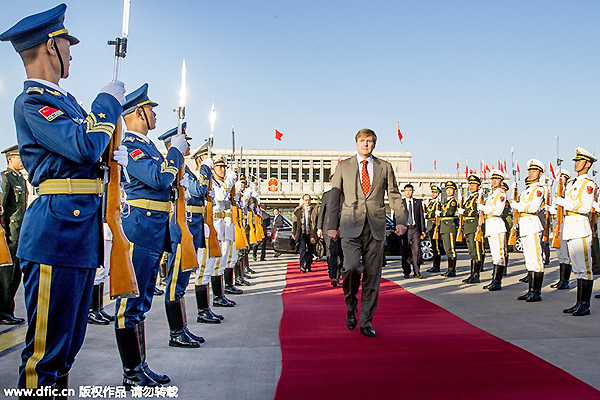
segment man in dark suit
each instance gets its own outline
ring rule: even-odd
[[[328,214],[328,203],[331,190],[324,192],[321,198],[321,209],[320,207],[317,223],[317,236],[324,238],[326,249],[328,268],[328,272],[331,284],[334,288],[339,285],[340,270],[343,262],[343,253],[341,249],[340,242],[331,240],[327,235],[323,236],[323,228],[327,229],[329,223]],[[331,177],[333,180],[333,173]]]
[[[420,266],[422,263],[422,258],[420,245],[422,236],[424,238],[426,226],[424,218],[422,200],[413,198],[413,185],[409,183],[404,188],[404,193],[405,197],[402,200],[406,210],[407,232],[401,236],[402,252],[402,266],[405,279],[410,277],[411,267],[409,261],[411,258],[413,267],[414,277],[421,279],[423,278],[420,272]]]
[[[275,230],[282,228],[284,224],[283,217],[280,213],[279,209],[274,207],[273,212],[274,217],[273,220],[273,227],[271,233],[271,240],[275,233]],[[274,250],[274,257],[278,257],[282,254]]]
[[[302,205],[299,205],[294,211],[292,225],[292,234],[296,243],[299,247],[300,257],[300,271],[304,273],[307,272],[313,272],[311,268],[313,256],[314,247],[317,237],[317,229],[316,229],[318,213],[316,207],[311,204],[311,198],[309,194],[304,194],[302,198]]]
[[[346,326],[351,330],[355,329],[357,322],[356,314],[358,302],[358,291],[362,276],[362,287],[360,325],[360,332],[368,337],[375,337],[376,333],[371,326],[373,316],[377,306],[382,268],[382,259],[385,235],[386,217],[384,197],[387,191],[390,205],[397,217],[396,234],[400,236],[406,231],[404,206],[396,182],[391,164],[372,156],[376,141],[376,134],[371,129],[362,129],[356,134],[355,139],[358,154],[340,162],[337,167],[328,204],[329,210],[328,236],[335,241],[340,239],[345,259],[342,271],[344,295],[347,307]]]

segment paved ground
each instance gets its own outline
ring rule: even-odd
[[[284,256],[274,260],[269,253],[267,262],[251,264],[258,272],[242,296],[230,296],[239,302],[234,309],[216,309],[226,317],[222,325],[208,325],[195,323],[195,305],[192,286],[188,292],[188,317],[191,330],[205,337],[207,341],[200,349],[186,350],[168,347],[168,335],[163,298],[156,298],[147,320],[148,361],[155,371],[170,374],[173,384],[179,387],[179,399],[266,399],[273,398],[281,369],[281,354],[278,337],[278,327],[282,312],[281,293],[284,287],[286,262],[297,258]],[[600,300],[592,299],[592,316],[578,318],[563,314],[561,310],[575,303],[575,290],[557,291],[548,287],[558,279],[557,262],[554,258],[546,273],[543,290],[543,301],[539,303],[525,303],[515,299],[526,290],[526,284],[517,282],[524,274],[522,255],[511,253],[509,276],[505,277],[502,292],[489,292],[482,289],[483,284],[469,285],[460,283],[467,275],[468,266],[467,253],[459,253],[458,278],[444,278],[436,274],[425,274],[427,280],[404,279],[397,260],[390,261],[384,271],[384,277],[398,283],[411,292],[445,308],[465,320],[550,362],[600,390],[600,370],[597,366],[600,346]],[[116,385],[120,383],[121,369],[112,326],[89,326],[86,340],[71,373],[71,387],[82,385]],[[0,389],[15,386],[25,328],[9,329],[0,326]],[[20,292],[17,315],[24,316],[23,301]],[[489,280],[491,272],[488,262],[483,276],[485,283]],[[108,305],[108,311],[113,312],[113,305]],[[426,264],[421,270],[429,269],[430,264]],[[340,316],[340,323],[344,324],[344,316]],[[377,330],[377,317],[373,326]]]

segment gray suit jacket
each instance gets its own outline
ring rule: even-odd
[[[365,198],[360,182],[358,162],[356,156],[340,161],[335,171],[328,203],[328,212],[329,224],[327,229],[340,229],[340,237],[360,237],[366,218],[369,224],[373,237],[378,240],[385,240],[386,212],[384,200],[385,192],[387,192],[391,208],[394,210],[397,224],[406,225],[405,209],[396,182],[391,164],[373,156],[373,177],[370,191]]]

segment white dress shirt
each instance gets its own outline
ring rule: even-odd
[[[372,156],[370,156],[365,160],[367,160],[367,169],[369,176],[370,182],[370,186],[372,186],[373,180],[373,160]],[[362,161],[366,159],[363,158],[358,154],[357,153],[358,168],[359,174],[359,178],[362,185],[362,170],[363,166]]]

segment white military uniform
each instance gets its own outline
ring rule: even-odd
[[[567,243],[568,253],[573,270],[577,279],[593,280],[591,252],[592,232],[588,215],[592,210],[596,188],[596,184],[589,178],[587,174],[578,175],[576,179],[568,184],[565,192],[564,203],[565,216],[562,237]]]
[[[225,268],[233,268],[237,260],[237,249],[232,244],[235,240],[235,228],[232,219],[232,204],[229,196],[233,186],[230,182],[213,179],[212,184],[212,189],[210,194],[213,201],[213,223],[221,248],[221,257],[209,258],[207,262],[207,269],[212,272],[213,276],[218,276],[223,275]]]
[[[505,243],[506,227],[504,221],[501,216],[505,207],[506,195],[501,188],[496,188],[487,198],[483,209],[485,216],[485,234],[488,239],[493,264],[498,265],[504,265],[506,252]]]
[[[543,207],[545,196],[545,188],[538,182],[534,182],[522,192],[519,202],[513,205],[519,212],[519,219],[518,223],[520,236],[523,247],[523,252],[527,270],[535,272],[543,272],[543,264],[541,246],[541,237],[540,232],[543,231],[543,226],[537,214]]]

